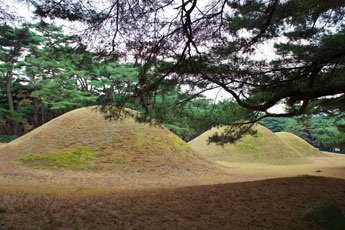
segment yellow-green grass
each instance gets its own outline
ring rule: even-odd
[[[300,153],[305,156],[321,156],[325,155],[320,151],[304,140],[296,135],[286,132],[277,132],[276,135],[295,149]]]
[[[120,119],[114,120],[105,119],[103,114],[99,112],[94,108],[88,107],[74,110],[55,119],[4,146],[0,147],[0,161],[5,162],[16,162],[16,164],[25,164],[36,168],[45,169],[50,168],[79,170],[82,169],[96,169],[127,172],[151,172],[149,173],[161,172],[178,173],[182,171],[196,172],[197,171],[203,171],[213,166],[198,153],[191,148],[182,140],[161,125],[155,124],[138,123],[132,117],[124,116]]]
[[[217,145],[213,143],[208,144],[208,138],[216,133],[220,133],[224,131],[225,127],[217,128],[213,128],[194,139],[188,143],[190,146],[212,161],[239,162],[261,163],[276,164],[292,164],[309,162],[306,158],[305,158],[293,148],[282,140],[268,129],[260,125],[254,125],[257,132],[256,136],[246,135],[234,144],[226,144],[223,146]]]
[[[33,167],[42,168],[63,168],[72,170],[93,169],[100,169],[96,160],[96,156],[95,152],[91,149],[87,147],[82,147],[78,146],[80,147],[75,147],[65,152],[51,152],[47,154],[26,154],[21,156],[16,159],[19,161],[28,164]]]
[[[7,143],[0,143],[0,146],[2,146],[6,144]]]

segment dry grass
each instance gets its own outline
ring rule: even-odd
[[[309,161],[305,158],[293,148],[278,137],[268,129],[260,125],[256,125],[255,128],[258,131],[256,136],[247,135],[234,144],[227,144],[223,147],[213,143],[209,144],[207,143],[208,137],[216,133],[216,132],[221,133],[225,128],[214,128],[204,133],[187,144],[208,158],[213,161],[239,162],[262,163],[277,164],[282,165],[289,164],[304,163]]]
[[[276,133],[277,136],[290,145],[300,153],[305,156],[324,156],[324,154],[316,148],[301,138],[291,133],[285,132],[280,132]]]
[[[97,164],[94,168],[113,171],[134,172],[150,172],[159,171],[173,173],[179,173],[183,171],[192,171],[197,172],[206,170],[213,167],[211,164],[179,138],[167,129],[157,124],[152,125],[135,122],[133,118],[128,117],[124,117],[120,120],[113,121],[105,120],[104,115],[90,108],[81,108],[65,114],[0,148],[0,160],[9,164],[23,155],[32,154],[50,154],[55,152],[62,153],[67,152],[77,147],[82,146],[87,147],[96,153],[96,159]],[[39,169],[41,161],[37,160],[34,165]],[[46,168],[47,163],[42,161],[42,168]],[[63,164],[60,168],[70,169],[72,167],[63,167]],[[61,157],[66,156],[61,153]]]
[[[319,202],[328,201],[336,204],[345,212],[345,155],[327,154],[315,157],[303,157],[282,141],[262,127],[258,127],[260,142],[248,136],[236,147],[229,148],[236,153],[226,158],[221,150],[206,154],[219,164],[210,163],[165,128],[136,123],[129,118],[119,121],[105,121],[102,115],[87,109],[82,109],[67,114],[0,148],[0,228],[7,230],[22,230],[59,229],[63,230],[92,229],[172,229],[176,230],[191,229],[230,229],[239,230],[264,229],[299,230],[321,230],[321,227],[303,220],[302,215],[306,209]],[[57,153],[63,154],[77,146],[86,146],[95,153],[95,163],[103,167],[102,170],[66,170],[63,166],[53,170],[49,167],[44,167],[32,168],[14,160],[18,157],[34,153],[38,156],[47,155],[46,161],[52,158],[64,166],[67,159],[61,159]],[[294,177],[299,174],[303,174],[342,178],[340,179],[317,177]],[[243,151],[247,154],[243,159],[239,154]],[[292,177],[266,180],[265,178]]]
[[[314,172],[319,175],[345,177],[345,156],[332,154],[327,157],[316,157],[312,164],[286,165],[276,165],[239,163],[223,169],[223,174],[214,172],[182,174],[175,175],[157,172],[153,174],[143,173],[99,172],[56,170],[42,170],[29,168],[18,165],[12,168],[6,168],[4,164],[0,164],[0,222],[4,230],[77,229],[182,229],[235,229],[239,230],[274,229],[278,226],[283,230],[297,229],[302,230],[323,230],[321,226],[303,220],[302,215],[306,209],[319,202],[327,201],[335,203],[345,212],[345,180],[316,177],[300,177],[260,181],[269,177],[295,176],[300,173]],[[259,180],[254,182],[228,183],[239,181],[252,181]],[[314,169],[322,169],[322,173],[316,173]]]
[[[88,187],[104,189],[102,188],[131,189],[162,188],[181,186],[201,185],[210,184],[214,184],[238,181],[236,177],[224,172],[219,172],[220,170],[205,172],[186,172],[178,174],[173,174],[165,172],[161,173],[157,171],[154,173],[130,172],[123,172],[81,171],[59,170],[51,170],[33,169],[28,167],[24,167],[19,165],[15,166],[7,166],[0,163],[0,180],[6,187],[13,187],[17,190],[25,191],[27,189],[26,185],[29,184],[35,185],[48,189],[47,193],[51,192],[48,188],[51,187],[67,186],[81,188]]]
[[[345,192],[345,180],[316,177],[301,177],[299,178],[286,178],[253,182],[161,189],[110,191],[93,195],[75,192],[62,196],[52,194],[48,195],[37,193],[14,193],[10,191],[4,191],[2,186],[0,197],[0,222],[5,230],[17,230],[59,229],[70,230],[81,229],[85,230],[92,229],[175,229],[196,229],[200,230],[219,229],[249,230],[264,229],[274,229],[289,230],[293,229],[300,230],[322,230],[322,226],[302,220],[302,215],[306,209],[317,203],[325,201],[337,204],[345,212],[344,196]]]
[[[341,178],[345,179],[345,156],[338,154],[327,154],[330,156],[309,158],[313,163],[293,165],[277,165],[258,163],[249,163],[216,162],[224,166],[216,170],[212,170],[201,172],[182,172],[178,174],[173,174],[165,171],[156,171],[151,173],[145,172],[129,172],[107,171],[82,171],[60,170],[50,170],[34,169],[17,164],[16,165],[0,163],[0,182],[4,185],[0,185],[0,187],[13,187],[16,191],[27,191],[27,185],[30,184],[40,187],[40,190],[47,190],[46,194],[52,192],[49,188],[63,186],[76,187],[77,190],[81,188],[87,188],[110,189],[114,188],[119,189],[136,189],[161,188],[202,185],[235,182],[251,181],[271,178],[286,177],[292,177],[303,174]],[[315,172],[320,169],[322,172]]]
[[[218,161],[216,162],[228,168],[227,172],[233,175],[238,175],[245,179],[246,178],[261,179],[287,177],[292,177],[300,175],[306,175],[321,176],[338,178],[345,179],[345,155],[340,154],[324,153],[324,156],[308,157],[310,161],[309,163],[290,165],[269,165],[261,163],[244,163],[238,162]]]

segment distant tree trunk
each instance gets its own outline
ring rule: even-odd
[[[44,104],[42,100],[41,103],[41,124],[44,124],[45,122],[45,115]]]
[[[11,86],[12,78],[13,74],[12,71],[10,71],[7,73],[6,82],[6,92],[8,101],[9,109],[12,112],[14,112],[14,108],[12,96],[11,91]]]
[[[24,127],[23,123],[17,123],[16,125],[15,136],[21,136],[22,135],[24,131]]]
[[[8,123],[6,122],[3,126],[5,131],[7,135],[11,135],[11,131],[9,127],[8,128]]]
[[[33,98],[34,111],[33,118],[33,124],[35,128],[39,126],[40,125],[39,120],[39,109],[40,109],[39,107],[38,100],[37,98]]]
[[[14,72],[10,71],[8,73],[7,71],[6,82],[6,91],[8,103],[9,108],[10,112],[14,113],[14,107],[12,95],[11,90],[11,85],[12,81],[13,73]],[[17,126],[16,122],[11,122],[11,128],[10,135],[16,135],[17,137]]]

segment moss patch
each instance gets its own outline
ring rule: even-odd
[[[39,168],[47,168],[51,169],[54,168],[58,169],[59,168],[72,170],[89,169],[95,169],[94,163],[96,155],[92,149],[88,147],[78,146],[64,152],[53,152],[46,154],[29,154],[21,156],[16,159],[21,162],[27,164],[32,167]]]

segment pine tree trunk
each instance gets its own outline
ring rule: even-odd
[[[44,104],[42,100],[41,103],[41,124],[44,124],[45,122],[45,115]]]
[[[14,72],[10,71],[8,73],[7,71],[6,82],[6,91],[8,103],[9,108],[10,112],[14,113],[14,107],[12,95],[11,90],[11,85],[12,81],[13,73]],[[9,135],[13,135],[17,136],[17,125],[15,121],[11,122],[12,126],[11,134]]]
[[[39,126],[40,125],[39,120],[39,109],[40,109],[39,107],[38,100],[37,98],[33,98],[34,111],[33,118],[33,124],[35,128]]]
[[[8,101],[9,109],[12,112],[14,112],[14,108],[13,101],[12,97],[11,90],[12,74],[13,75],[12,71],[10,71],[7,73],[6,82],[6,92]]]
[[[7,127],[7,123],[6,122],[3,126],[4,129],[7,135],[11,135],[11,130]]]

